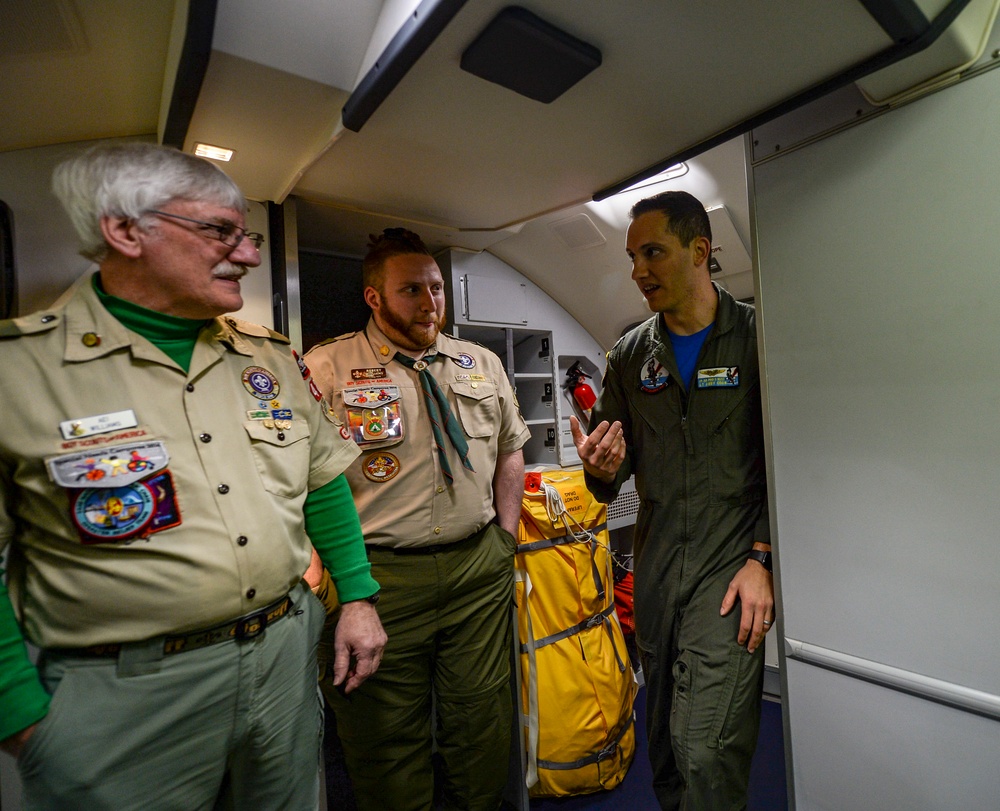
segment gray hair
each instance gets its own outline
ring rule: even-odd
[[[210,203],[241,211],[246,211],[247,201],[238,186],[222,171],[207,161],[171,148],[143,142],[116,142],[96,145],[57,166],[53,175],[53,191],[68,214],[82,242],[80,253],[88,259],[100,261],[106,256],[107,248],[100,226],[101,218],[106,216],[138,219],[151,210],[158,209],[175,199]]]

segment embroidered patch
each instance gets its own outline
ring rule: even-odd
[[[322,393],[318,387],[313,379],[308,380],[308,388],[314,399],[318,402],[322,400]]]
[[[147,485],[140,482],[125,487],[85,489],[78,492],[72,506],[72,516],[85,544],[124,540],[139,535],[153,517],[156,506],[156,498]]]
[[[303,380],[307,380],[310,376],[310,371],[304,361],[295,350],[292,350],[293,356],[297,364]]]
[[[378,452],[367,455],[362,464],[362,470],[366,478],[377,483],[384,483],[394,478],[400,472],[400,461],[394,454],[385,452]]]
[[[271,418],[271,411],[267,409],[259,409],[255,410],[249,410],[246,412],[249,420],[265,420]]]
[[[339,433],[344,440],[350,440],[350,433],[346,426],[341,425],[339,429]]]
[[[169,456],[163,443],[159,441],[151,441],[102,448],[99,452],[87,451],[56,457],[46,461],[50,476],[54,483],[67,488],[123,488],[167,467]]]
[[[739,366],[732,367],[722,367],[703,369],[699,369],[697,373],[696,386],[700,389],[721,387],[734,388],[739,386]]]
[[[476,367],[476,361],[472,356],[466,353],[460,353],[454,361],[460,368],[469,369]]]
[[[385,367],[379,367],[356,369],[351,369],[351,378],[355,381],[361,381],[383,379],[388,375]]]
[[[268,370],[258,366],[246,367],[242,374],[242,381],[245,388],[248,392],[263,401],[270,401],[277,397],[280,390],[279,384],[275,376]]]
[[[149,436],[149,432],[144,428],[137,428],[133,430],[123,431],[108,435],[101,435],[64,442],[60,445],[61,450],[69,451],[81,448],[89,448],[104,447],[127,440],[136,439]]]
[[[272,409],[270,413],[272,418],[276,420],[289,420],[293,419],[293,413],[291,409],[283,408],[281,409]]]
[[[455,376],[456,381],[469,381],[484,382],[488,379],[485,375],[479,374],[460,373]]]
[[[669,374],[655,357],[649,357],[643,363],[640,375],[640,389],[646,393],[656,393],[663,390],[667,385],[669,381]]]

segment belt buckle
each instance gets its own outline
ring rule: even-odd
[[[267,611],[261,611],[246,617],[242,618],[236,622],[234,637],[238,640],[245,640],[252,639],[260,635],[264,631],[268,624]]]

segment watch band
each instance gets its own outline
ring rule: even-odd
[[[748,554],[748,560],[755,560],[763,565],[768,572],[772,572],[772,554],[770,551],[754,550],[752,549]]]

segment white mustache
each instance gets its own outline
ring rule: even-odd
[[[242,265],[238,265],[227,261],[223,261],[214,267],[212,271],[213,277],[219,278],[221,277],[238,280],[248,273],[248,269]]]

